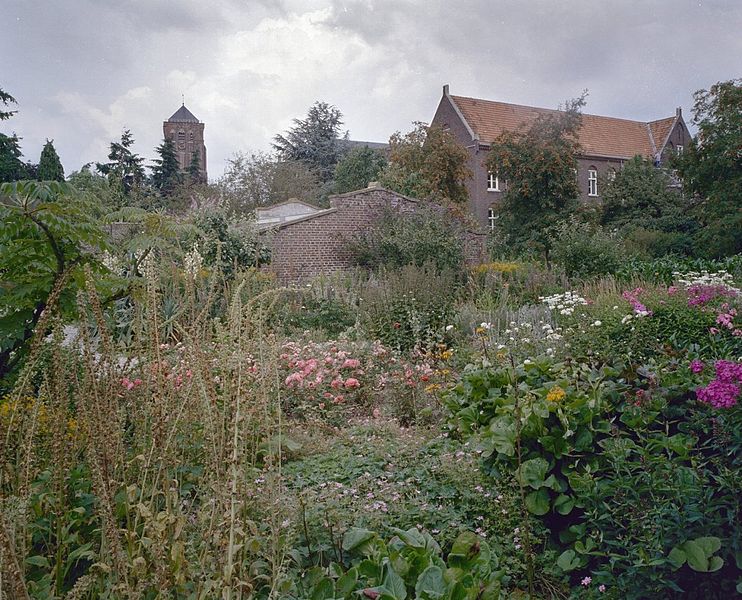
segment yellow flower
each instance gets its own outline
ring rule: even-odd
[[[566,393],[562,388],[558,386],[553,386],[549,391],[546,397],[547,401],[554,402],[558,402],[564,399],[566,395]]]

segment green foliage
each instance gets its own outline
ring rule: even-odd
[[[196,149],[192,154],[191,159],[187,171],[189,182],[194,183],[203,183],[201,173],[201,163],[200,150]]]
[[[739,524],[731,525],[739,508],[735,459],[721,448],[740,446],[740,411],[725,411],[714,433],[708,423],[712,409],[692,401],[697,383],[686,366],[667,364],[664,369],[639,368],[637,372],[606,366],[596,369],[583,364],[536,360],[527,365],[471,370],[447,397],[452,427],[465,438],[477,440],[479,449],[495,475],[513,474],[524,488],[526,508],[552,530],[552,542],[560,554],[556,564],[575,584],[589,572],[595,585],[602,584],[628,598],[642,598],[672,590],[696,597],[726,598],[734,584],[733,556],[738,550]],[[724,577],[701,577],[698,572],[711,572],[725,567]]]
[[[566,220],[576,209],[579,192],[575,175],[577,166],[576,157],[579,151],[577,138],[581,123],[581,110],[585,103],[585,95],[579,98],[568,102],[565,110],[541,116],[525,131],[506,131],[493,143],[485,164],[489,170],[508,182],[502,205],[499,210],[501,227],[511,245],[521,250],[530,249],[545,255],[548,264],[550,252],[555,246],[554,226]]]
[[[227,278],[232,278],[238,270],[259,266],[269,260],[269,251],[259,240],[256,232],[248,222],[230,217],[225,211],[210,210],[199,213],[194,216],[194,223],[205,235],[201,249],[206,265],[218,267]]]
[[[334,338],[355,325],[356,319],[354,308],[337,299],[316,299],[311,294],[301,293],[297,297],[283,305],[281,309],[276,316],[276,322],[287,331],[302,332],[307,330],[324,332],[330,338]]]
[[[446,210],[421,207],[412,212],[406,213],[391,209],[385,211],[375,225],[346,242],[355,264],[368,269],[377,270],[381,268],[395,269],[407,265],[414,265],[420,267],[427,263],[434,265],[439,270],[460,270],[463,264],[462,241],[462,226]]]
[[[702,227],[696,236],[696,246],[700,254],[709,257],[722,257],[742,252],[742,213],[739,209],[742,196],[742,156],[739,151],[742,140],[742,79],[715,83],[709,90],[699,90],[694,95],[694,122],[698,128],[698,133],[685,152],[675,163],[688,192],[698,194],[700,198],[694,212]]]
[[[640,250],[652,256],[661,256],[669,253],[688,254],[692,252],[692,235],[698,226],[694,218],[688,214],[689,202],[678,190],[671,188],[672,180],[666,171],[656,167],[649,161],[638,156],[625,163],[612,181],[608,181],[604,187],[601,220],[601,224],[608,229],[616,229],[625,237],[629,237]]]
[[[0,88],[0,102],[6,107],[12,104],[16,104],[17,102],[15,98],[11,95]],[[0,121],[10,119],[17,111],[4,111],[0,111]]]
[[[319,177],[320,181],[327,183],[332,179],[336,165],[341,157],[342,149],[338,138],[342,121],[342,113],[335,106],[318,101],[311,106],[305,119],[294,119],[294,126],[283,135],[275,135],[273,146],[278,153],[282,161],[298,161],[303,163]]]
[[[17,181],[23,179],[27,176],[27,171],[26,167],[20,159],[22,155],[20,147],[20,138],[15,134],[10,136],[0,133],[0,183]]]
[[[468,152],[457,143],[452,133],[436,126],[429,126],[420,122],[415,122],[413,130],[403,135],[399,131],[392,135],[389,141],[389,163],[380,175],[379,180],[385,187],[414,198],[459,204],[465,203],[468,198],[465,182],[473,175],[466,164],[469,157]]]
[[[369,183],[378,179],[380,173],[385,167],[387,163],[386,159],[382,153],[367,146],[354,148],[343,157],[336,166],[334,178],[335,182],[335,192],[340,194],[365,188]]]
[[[291,598],[348,599],[360,596],[382,600],[403,600],[414,598],[421,600],[454,599],[469,600],[496,600],[500,598],[502,572],[492,570],[497,568],[497,556],[491,551],[487,542],[470,532],[462,533],[455,542],[444,563],[440,548],[430,533],[413,528],[408,530],[396,529],[395,536],[385,543],[375,532],[362,529],[352,529],[345,535],[342,548],[350,557],[343,565],[334,564],[329,569],[317,568],[309,571],[287,597]]]
[[[139,188],[144,180],[144,170],[143,166],[144,159],[133,153],[131,148],[135,142],[131,133],[127,128],[122,134],[120,142],[112,142],[108,156],[109,163],[96,163],[97,170],[108,178],[112,188],[120,190],[124,196],[130,196],[132,192]]]
[[[17,363],[43,312],[53,296],[63,314],[75,311],[75,293],[83,265],[96,263],[94,252],[107,247],[103,231],[95,220],[88,200],[68,184],[57,182],[40,183],[24,181],[0,186],[0,271],[3,275],[0,290],[0,376],[5,375],[11,367]]]
[[[384,272],[380,277],[371,279],[362,289],[359,304],[359,322],[362,328],[371,339],[378,339],[391,348],[402,350],[418,349],[426,350],[443,341],[444,329],[453,317],[454,304],[458,285],[458,273],[447,271],[438,271],[431,263],[420,267],[409,265],[397,270]]]
[[[37,177],[38,181],[64,181],[64,170],[58,155],[53,145],[53,141],[47,140],[41,152],[38,168]]]
[[[553,257],[555,262],[562,266],[569,277],[587,278],[614,273],[621,265],[625,257],[622,240],[615,235],[610,234],[599,226],[586,223],[575,218],[572,218],[554,227],[554,234],[559,241],[553,247]]]
[[[161,157],[158,159],[154,159],[155,166],[151,167],[152,173],[152,183],[155,189],[159,190],[165,196],[170,195],[183,179],[176,153],[174,144],[171,140],[165,139],[155,152]]]
[[[248,214],[258,207],[269,206],[292,198],[309,203],[316,203],[320,195],[320,183],[318,177],[304,162],[278,160],[274,156],[263,153],[255,153],[248,155],[238,152],[228,159],[224,175],[218,182],[218,188],[224,196],[232,210],[240,214]]]

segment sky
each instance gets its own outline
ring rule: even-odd
[[[178,109],[183,95],[187,107],[204,123],[210,180],[217,180],[233,152],[270,151],[272,137],[287,130],[318,99],[339,107],[352,140],[386,141],[394,131],[410,131],[413,121],[431,121],[446,83],[452,94],[552,108],[588,89],[587,113],[647,121],[673,115],[679,105],[689,126],[694,91],[742,75],[742,0],[255,0],[0,0],[0,87],[17,98],[18,115],[0,123],[0,132],[21,135],[24,160],[37,161],[45,139],[53,139],[67,174],[88,162],[105,161],[109,145],[126,127],[134,133],[136,151],[151,161],[162,138],[162,122]]]

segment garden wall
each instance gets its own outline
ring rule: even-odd
[[[420,205],[419,201],[372,184],[366,189],[329,197],[331,208],[315,215],[310,215],[303,219],[279,226],[273,232],[270,240],[272,256],[270,269],[275,273],[279,281],[285,284],[293,283],[322,274],[348,269],[352,266],[351,257],[347,249],[347,241],[370,227],[389,209],[397,210],[401,213],[415,212]],[[477,264],[486,259],[486,235],[478,232],[467,231],[462,228],[462,240],[465,258],[468,264]]]

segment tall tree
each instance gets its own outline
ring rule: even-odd
[[[0,87],[0,101],[6,108],[11,104],[18,104],[14,97],[6,92]],[[0,121],[8,119],[14,115],[17,111],[0,110]]]
[[[251,154],[237,153],[228,159],[224,175],[218,182],[218,187],[233,209],[240,213],[252,212],[256,207],[266,206],[293,198],[308,202],[316,202],[320,194],[320,185],[317,175],[302,162],[294,161],[282,161],[269,154],[260,152]]]
[[[467,166],[468,154],[465,149],[458,144],[452,134],[437,126],[429,126],[424,123],[416,122],[413,129],[404,135],[397,131],[389,140],[390,150],[389,163],[380,176],[381,183],[393,190],[413,197],[462,204],[468,199],[465,182],[473,175]]]
[[[20,147],[20,138],[14,133],[10,136],[0,133],[0,183],[20,180],[26,177],[26,170],[23,163],[20,159],[22,154]],[[0,88],[0,103],[6,107],[12,104],[16,104],[15,98]],[[10,119],[17,111],[0,110],[0,121]]]
[[[201,183],[202,181],[201,171],[200,150],[196,149],[192,154],[190,163],[187,170],[188,178],[191,183]]]
[[[698,127],[698,134],[691,142],[685,153],[678,158],[675,165],[687,190],[701,198],[695,211],[703,226],[696,236],[696,245],[699,250],[713,258],[742,252],[742,78],[714,84],[709,90],[699,90],[694,95],[693,121]]]
[[[108,163],[96,163],[97,170],[108,177],[111,185],[120,189],[124,195],[128,196],[134,189],[139,187],[144,179],[143,158],[132,152],[131,148],[134,144],[134,140],[130,130],[126,129],[122,134],[120,142],[111,142]]]
[[[319,101],[311,106],[305,119],[294,119],[294,126],[283,135],[275,135],[273,146],[282,161],[300,161],[316,172],[322,182],[326,183],[332,179],[336,165],[342,155],[342,147],[339,139],[340,129],[342,123],[342,113],[335,106]]]
[[[505,132],[493,142],[485,163],[490,172],[497,173],[499,179],[509,181],[499,212],[501,228],[512,248],[524,250],[528,249],[541,253],[549,266],[551,249],[554,242],[554,228],[568,218],[577,207],[579,192],[576,175],[577,163],[576,156],[579,150],[578,135],[581,124],[581,110],[585,103],[586,93],[579,98],[568,101],[564,110],[542,115],[527,129]]]
[[[23,179],[27,177],[27,171],[25,165],[21,160],[22,154],[20,146],[20,138],[14,133],[10,136],[0,133],[0,183],[16,181]]]
[[[369,182],[377,180],[379,175],[388,162],[382,153],[367,146],[353,148],[337,165],[334,176],[336,193],[343,193],[359,189],[365,188]]]
[[[64,170],[58,155],[53,145],[53,141],[47,140],[41,152],[38,168],[37,177],[38,181],[64,181]]]
[[[165,139],[161,145],[157,147],[156,152],[160,158],[154,160],[155,165],[151,167],[152,173],[152,185],[164,195],[169,195],[173,190],[182,180],[182,176],[174,145],[171,140]]]
[[[691,235],[697,228],[697,221],[688,214],[689,204],[682,194],[673,186],[674,182],[667,170],[655,167],[652,161],[637,156],[625,163],[612,180],[607,181],[604,187],[600,217],[601,224],[607,229],[620,231],[622,237],[629,239],[640,249],[652,255],[663,255],[669,253],[690,253],[692,249]]]

